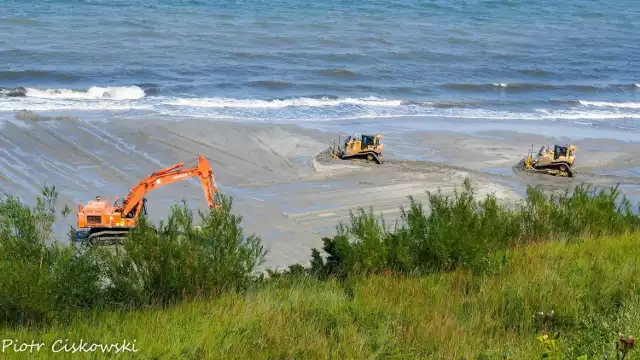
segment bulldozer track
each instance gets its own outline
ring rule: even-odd
[[[340,156],[340,159],[345,160],[366,160],[370,162],[374,162],[380,165],[384,163],[384,160],[378,156],[379,155],[374,152],[364,152],[366,153],[362,153],[351,155],[344,155]]]

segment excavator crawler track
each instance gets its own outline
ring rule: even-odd
[[[128,232],[128,229],[120,229],[116,230],[100,230],[91,232],[88,236],[87,240],[89,244],[98,246],[103,245],[108,245],[123,244]]]

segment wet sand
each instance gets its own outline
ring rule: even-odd
[[[152,172],[177,163],[195,160],[198,153],[210,159],[220,191],[234,197],[234,212],[243,216],[244,231],[259,234],[270,251],[265,267],[273,267],[308,261],[311,247],[321,247],[321,237],[334,234],[337,222],[348,219],[349,211],[361,206],[383,215],[390,227],[400,214],[399,206],[407,204],[409,195],[426,202],[426,190],[442,190],[449,193],[467,177],[471,179],[480,197],[492,192],[502,201],[515,202],[523,195],[526,185],[539,184],[551,189],[565,189],[585,181],[598,185],[610,186],[620,182],[622,191],[634,199],[639,197],[640,144],[606,139],[584,139],[573,142],[579,149],[576,170],[581,174],[573,180],[534,174],[515,173],[512,168],[534,144],[534,152],[542,145],[568,141],[506,131],[487,131],[470,134],[440,131],[390,132],[385,137],[387,161],[382,166],[329,159],[322,154],[340,134],[334,131],[289,125],[238,123],[198,119],[172,120],[153,118],[115,119],[105,122],[49,118],[42,119],[6,120],[0,130],[0,191],[32,200],[42,184],[56,185],[61,194],[59,206],[67,205],[75,212],[78,203],[85,203],[96,195],[124,197],[132,186]],[[204,209],[206,205],[199,185],[194,179],[157,189],[148,195],[148,209],[152,220],[157,221],[167,215],[170,205],[185,199],[194,208]],[[75,219],[74,212],[67,221],[60,221],[57,228],[61,239]]]

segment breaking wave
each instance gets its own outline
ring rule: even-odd
[[[524,83],[492,83],[484,84],[462,83],[447,83],[439,86],[445,89],[476,92],[503,90],[504,91],[515,91],[522,92],[552,90],[565,90],[581,92],[617,92],[634,91],[640,88],[639,84],[621,84],[599,85],[569,84]]]
[[[26,89],[22,87],[18,87],[20,88],[0,88],[0,97],[22,97],[26,96]]]
[[[390,100],[373,97],[365,98],[334,98],[324,97],[322,98],[298,98],[278,100],[262,100],[246,99],[218,98],[205,98],[185,99],[185,98],[166,101],[163,104],[177,106],[185,106],[211,108],[275,108],[298,107],[329,107],[349,104],[354,105],[393,107],[403,105],[403,100]]]
[[[25,88],[25,96],[33,98],[50,99],[77,100],[95,100],[99,99],[112,100],[135,100],[145,97],[145,92],[139,86],[131,86],[127,87],[92,87],[85,91],[81,90],[61,89],[45,89]]]
[[[348,119],[412,117],[520,121],[536,120],[557,121],[588,121],[592,123],[621,120],[627,123],[627,119],[640,120],[640,102],[606,102],[574,100],[558,100],[536,101],[527,100],[501,101],[470,100],[466,101],[412,101],[374,97],[361,98],[324,96],[277,99],[245,99],[218,97],[175,97],[145,94],[144,88],[154,89],[153,84],[137,86],[121,87],[93,87],[85,91],[64,89],[0,88],[0,111],[65,111],[60,115],[85,116],[74,113],[91,111],[98,115],[99,111],[110,112],[118,111],[123,116],[144,116],[149,115],[189,117],[269,122],[336,121]]]
[[[611,102],[589,101],[584,101],[580,100],[579,103],[584,106],[603,107],[613,108],[636,109],[640,109],[640,102]]]

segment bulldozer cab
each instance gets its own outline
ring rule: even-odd
[[[564,146],[556,145],[554,147],[554,160],[558,160],[560,156],[567,156],[568,154],[568,147]]]
[[[365,149],[369,146],[375,146],[376,140],[374,136],[368,135],[362,135],[361,148],[362,149],[364,150]]]
[[[570,162],[572,162],[574,157],[575,146],[569,146],[565,145],[563,146],[559,145],[555,145],[554,148],[553,160],[558,160],[561,158],[563,158]]]
[[[380,144],[380,140],[382,137],[382,135],[362,135],[361,146],[361,150],[372,149],[373,149],[377,148]]]

